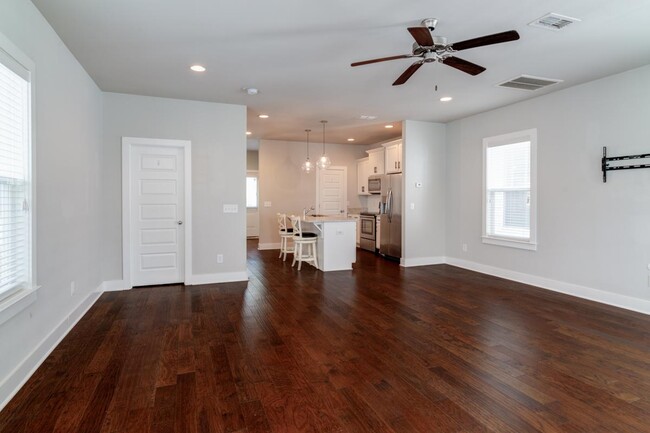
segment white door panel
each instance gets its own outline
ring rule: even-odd
[[[132,145],[131,150],[131,256],[131,278],[133,286],[174,283],[183,281],[184,245],[183,214],[184,216],[184,173],[183,148]]]
[[[331,215],[339,215],[347,213],[347,167],[331,167],[324,170],[318,170],[318,214]]]

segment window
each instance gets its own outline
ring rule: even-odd
[[[32,217],[30,212],[31,190],[31,95],[30,72],[9,54],[0,48],[0,301],[22,289],[31,288],[32,282],[31,237]],[[0,46],[4,46],[3,42],[0,38]]]
[[[532,129],[515,133],[483,139],[484,157],[484,187],[483,242],[486,243],[532,250],[536,249],[536,130]]]
[[[253,176],[249,175],[246,178],[246,208],[258,208],[258,179],[256,175]]]

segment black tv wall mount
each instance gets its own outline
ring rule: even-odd
[[[650,159],[650,153],[646,154],[632,155],[613,157],[607,157],[607,148],[603,146],[603,154],[601,162],[601,167],[603,174],[603,183],[607,182],[607,172],[617,170],[624,170],[646,168],[650,168],[650,163],[642,164],[621,165],[611,166],[610,167],[609,162],[616,161],[632,160],[645,159]]]

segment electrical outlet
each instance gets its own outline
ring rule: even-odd
[[[223,207],[223,213],[238,213],[238,205],[236,204],[224,204]]]
[[[467,252],[468,251],[468,247],[467,244],[463,243],[462,246],[462,250],[463,252]]]
[[[72,280],[70,287],[70,294],[72,297],[75,293],[75,288],[76,290],[75,284],[74,280],[73,282]]]
[[[272,202],[270,201],[264,201],[264,207],[272,207]]]
[[[415,210],[415,203],[410,203],[410,208],[411,210]]]
[[[223,263],[224,259],[223,254],[218,254],[217,257],[217,263]]]

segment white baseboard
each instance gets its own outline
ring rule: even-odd
[[[435,265],[442,264],[446,263],[445,258],[441,256],[439,257],[426,257],[404,258],[400,259],[400,266],[405,267],[410,267],[430,265]]]
[[[248,273],[245,271],[241,272],[229,272],[225,273],[203,274],[197,274],[192,276],[190,282],[185,282],[186,285],[191,285],[210,284],[232,282],[248,281]]]
[[[258,250],[279,250],[280,248],[280,244],[279,242],[277,243],[259,243],[258,246]]]
[[[103,292],[112,291],[117,291],[130,290],[132,287],[128,287],[124,280],[110,280],[108,281],[104,281],[101,285],[99,290]]]
[[[30,354],[14,369],[0,385],[0,411],[7,404],[27,381],[42,363],[97,300],[101,294],[101,290],[102,284],[96,291],[91,293],[57,326],[52,330]]]
[[[642,299],[614,293],[579,285],[523,273],[473,262],[449,257],[445,259],[447,264],[482,273],[506,279],[581,298],[650,315],[650,301]]]

